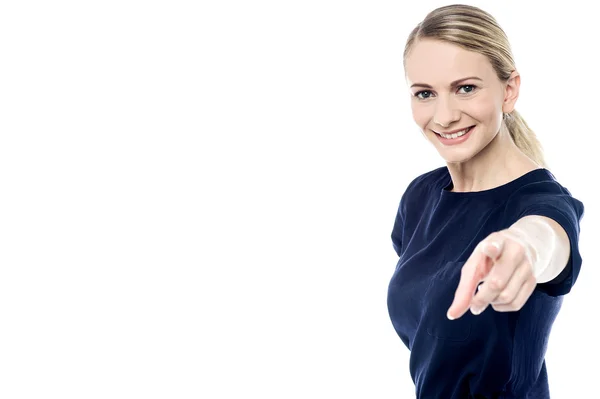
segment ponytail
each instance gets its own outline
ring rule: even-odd
[[[521,115],[515,110],[514,110],[508,114],[504,114],[504,122],[511,137],[518,148],[541,167],[547,168],[547,165],[544,159],[543,148],[532,129],[527,124]]]

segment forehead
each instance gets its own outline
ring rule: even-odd
[[[456,45],[434,40],[421,40],[416,42],[407,57],[405,66],[406,70],[406,77],[409,84],[418,83],[426,83],[434,86],[436,85],[445,86],[458,79],[470,76],[476,76],[485,80],[493,78],[494,74],[494,70],[486,57],[478,53],[466,50]]]

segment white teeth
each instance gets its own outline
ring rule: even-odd
[[[446,135],[441,133],[438,133],[443,137],[449,139],[455,139],[455,138],[463,136],[465,133],[466,135],[467,130],[469,130],[469,128],[467,128],[457,133],[455,133],[450,135]]]

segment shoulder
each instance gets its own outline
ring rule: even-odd
[[[555,176],[548,169],[540,169],[530,174],[530,178],[526,180],[510,194],[506,202],[513,210],[520,209],[524,207],[532,207],[548,204],[552,204],[559,207],[566,206],[574,208],[577,213],[583,213],[584,209],[583,203],[572,195],[566,187],[559,183]]]
[[[406,191],[422,193],[425,191],[441,189],[448,183],[449,175],[447,167],[443,166],[427,172],[421,174],[416,177],[412,180],[408,186]]]
[[[517,187],[509,195],[505,203],[505,224],[510,225],[520,218],[529,215],[538,215],[550,217],[563,225],[566,224],[577,225],[583,216],[584,210],[584,205],[579,199],[575,198],[567,188],[558,182],[554,175],[548,169],[540,169],[531,174]]]
[[[402,195],[399,208],[399,212],[405,214],[409,211],[416,211],[423,208],[428,202],[433,200],[436,195],[440,196],[441,188],[448,182],[449,174],[447,167],[444,166],[421,174],[411,180],[404,191]]]

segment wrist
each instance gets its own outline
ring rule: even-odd
[[[556,244],[557,239],[556,234],[550,225],[544,221],[534,218],[528,218],[520,221],[512,225],[508,230],[515,236],[516,236],[523,246],[529,258],[534,276],[539,283],[543,278],[552,262],[552,257]]]

